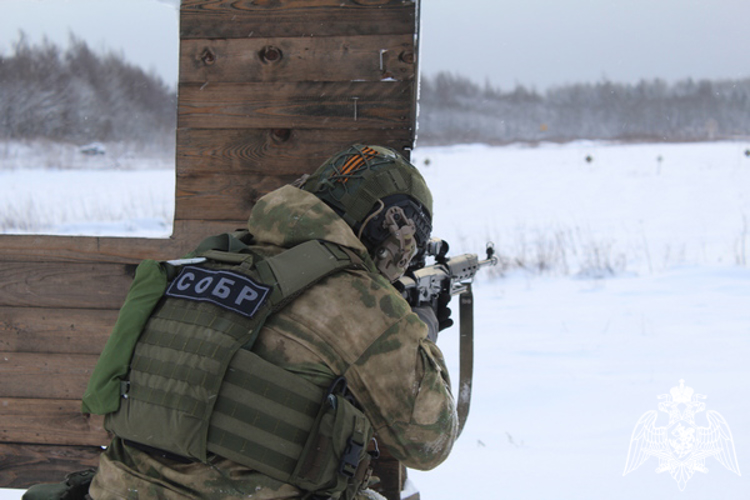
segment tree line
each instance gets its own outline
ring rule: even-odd
[[[518,141],[566,141],[578,139],[640,141],[682,141],[713,140],[750,136],[750,78],[730,81],[685,80],[670,84],[658,79],[630,85],[606,81],[565,85],[541,93],[520,85],[509,91],[503,91],[488,84],[481,86],[462,76],[444,72],[431,77],[422,77],[420,94],[419,144],[445,144],[467,142],[506,143]]]
[[[750,136],[750,79],[724,81],[686,80],[670,84],[658,79],[631,84],[608,82],[570,84],[550,89],[543,93],[521,86],[506,92],[487,83],[481,86],[462,76],[444,72],[421,80],[419,128],[419,144],[447,144],[465,142],[505,143],[513,142],[562,141],[581,139],[601,140],[678,141],[725,139]],[[71,34],[67,50],[46,41],[33,46],[22,33],[9,55],[0,55],[0,138],[21,139],[44,138],[74,142],[109,141],[173,144],[176,121],[176,93],[158,77],[126,61],[121,54],[93,52],[84,41]]]
[[[23,32],[8,55],[0,55],[0,138],[13,139],[28,139],[45,138],[61,141],[81,142],[100,141],[134,141],[144,143],[160,141],[173,142],[176,119],[176,92],[168,87],[160,78],[126,61],[122,54],[114,53],[99,54],[91,50],[85,41],[71,35],[67,50],[63,50],[47,40],[35,45],[30,44]]]

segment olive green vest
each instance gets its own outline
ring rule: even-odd
[[[135,345],[127,376],[121,379],[119,408],[106,416],[105,427],[118,437],[205,463],[213,452],[305,490],[336,497],[363,477],[362,462],[370,461],[366,449],[374,431],[363,413],[336,388],[326,391],[298,376],[264,360],[250,351],[266,318],[319,280],[345,268],[363,268],[367,265],[352,251],[328,242],[309,241],[267,259],[246,250],[231,239],[226,251],[211,248],[198,252],[199,257],[168,263],[167,275],[171,278],[163,296],[149,317]]]

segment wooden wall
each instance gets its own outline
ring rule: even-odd
[[[180,64],[176,167],[176,217],[173,236],[167,240],[81,237],[0,236],[0,487],[23,487],[38,482],[60,480],[65,473],[96,464],[101,445],[109,443],[100,418],[81,415],[78,410],[86,382],[114,322],[139,260],[173,258],[194,246],[204,236],[241,227],[256,198],[315,169],[331,154],[354,142],[384,144],[408,153],[414,141],[416,80],[417,0],[182,0],[180,20]]]

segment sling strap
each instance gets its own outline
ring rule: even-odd
[[[460,331],[460,361],[459,386],[457,406],[458,426],[458,434],[460,435],[466,422],[469,412],[472,392],[474,349],[473,293],[470,285],[467,285],[466,290],[459,295]]]

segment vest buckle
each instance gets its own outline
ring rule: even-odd
[[[353,478],[354,477],[359,465],[361,455],[364,447],[364,443],[359,443],[354,440],[354,436],[350,436],[347,442],[347,446],[342,456],[339,468],[339,473],[349,478]]]

